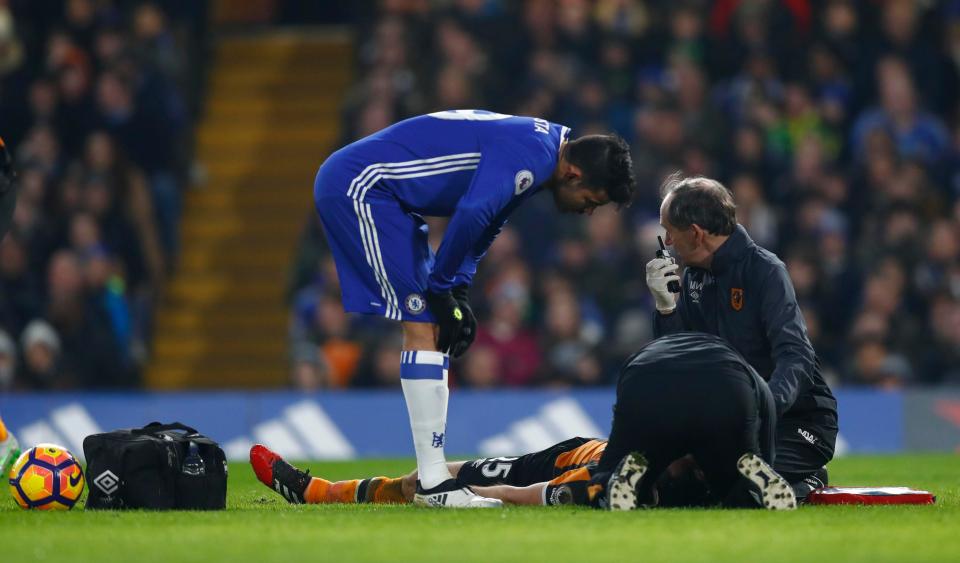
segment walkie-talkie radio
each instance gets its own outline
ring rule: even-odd
[[[656,251],[656,257],[670,260],[673,264],[676,260],[672,258],[666,249],[661,236],[658,235],[658,241],[661,249]],[[668,284],[667,288],[672,293],[680,293],[681,290],[679,281],[675,280],[671,280]]]

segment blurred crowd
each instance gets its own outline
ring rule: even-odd
[[[13,152],[18,173],[19,195],[12,231],[0,242],[0,390],[118,387],[138,386],[141,365],[148,358],[152,313],[161,284],[175,262],[181,192],[188,169],[192,123],[200,97],[206,3],[187,0],[141,1],[111,0],[0,0],[0,133]]]
[[[345,144],[415,114],[454,108],[474,108],[541,117],[573,127],[575,134],[616,131],[632,145],[640,196],[628,210],[600,209],[592,217],[562,218],[548,197],[535,198],[517,210],[481,265],[471,294],[481,322],[476,344],[453,366],[451,381],[461,387],[610,385],[623,358],[651,339],[653,305],[644,280],[644,264],[654,256],[658,226],[658,185],[672,171],[717,177],[735,194],[739,220],[758,243],[777,253],[788,264],[815,348],[833,385],[897,386],[960,382],[960,1],[682,0],[667,2],[648,0],[386,0],[368,3],[357,23],[357,77],[342,112]],[[291,283],[293,384],[301,388],[398,385],[400,337],[393,322],[342,313],[334,266],[314,218],[304,232]],[[430,221],[434,244],[442,233],[443,221]]]

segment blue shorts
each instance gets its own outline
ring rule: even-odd
[[[331,158],[319,169],[314,186],[314,201],[335,260],[345,311],[377,315],[396,320],[418,322],[436,322],[424,300],[428,277],[434,265],[434,254],[428,243],[428,227],[421,216],[404,211],[399,202],[386,194],[376,197],[366,197],[362,203],[346,194],[350,184],[362,171],[343,166],[337,158]]]

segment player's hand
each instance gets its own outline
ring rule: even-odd
[[[465,285],[461,285],[453,288],[451,291],[452,295],[457,302],[463,314],[463,319],[460,332],[460,336],[451,348],[451,355],[455,358],[460,357],[470,346],[476,337],[478,323],[475,315],[469,303],[469,287]]]
[[[668,288],[668,284],[672,281],[679,282],[680,278],[676,273],[679,267],[672,259],[664,258],[655,258],[646,264],[646,283],[654,297],[657,310],[663,314],[669,314],[676,308],[675,298]]]
[[[438,326],[438,332],[436,344],[438,351],[449,354],[452,348],[461,337],[462,328],[464,319],[464,312],[450,291],[436,293],[428,291],[425,295],[428,308],[435,318]]]

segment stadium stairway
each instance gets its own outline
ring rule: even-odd
[[[297,241],[312,208],[312,186],[316,169],[335,143],[338,133],[340,103],[351,77],[352,54],[348,37],[334,33],[276,32],[220,39],[212,65],[205,115],[198,128],[197,157],[208,173],[208,182],[188,192],[181,227],[181,258],[157,314],[153,353],[146,375],[146,384],[155,389],[210,387],[268,387],[286,384],[288,371],[287,350],[288,313],[283,296]]]

